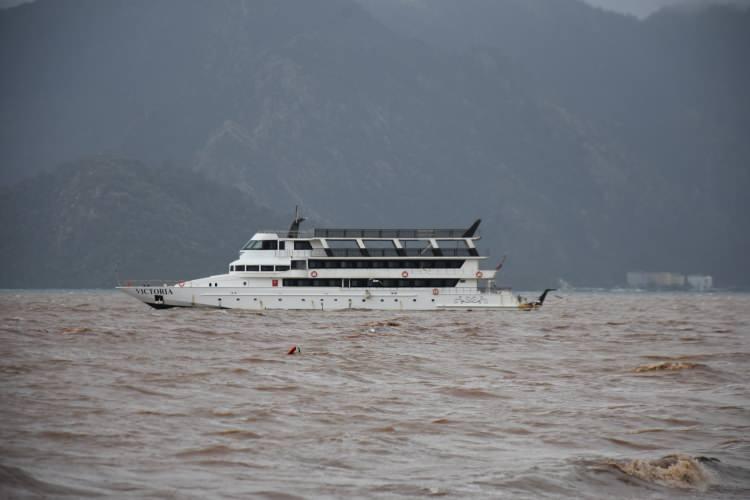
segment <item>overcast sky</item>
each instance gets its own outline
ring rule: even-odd
[[[663,7],[671,5],[705,3],[709,3],[709,0],[585,0],[590,4],[625,13],[633,14],[640,17],[644,17]],[[750,5],[750,0],[710,0],[714,3],[736,3],[744,5]]]
[[[692,3],[707,1],[730,3],[739,3],[745,5],[750,5],[750,0],[585,0],[586,2],[612,10],[644,17],[662,7],[669,5]],[[0,0],[0,8],[7,7],[34,0]]]

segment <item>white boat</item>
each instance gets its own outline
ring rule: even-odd
[[[316,229],[306,232],[298,228],[304,219],[297,213],[289,231],[262,231],[255,234],[240,251],[238,259],[230,263],[226,274],[175,282],[130,280],[117,288],[155,308],[198,307],[256,310],[315,310],[328,311],[354,309],[381,310],[467,310],[490,309],[533,310],[543,305],[547,292],[531,303],[516,295],[508,288],[495,288],[496,271],[481,269],[480,264],[488,258],[481,256],[477,248],[479,219],[467,229]]]

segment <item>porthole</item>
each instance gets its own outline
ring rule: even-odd
[[[384,303],[384,299],[380,299],[381,304],[383,301]]]
[[[435,301],[435,299],[432,299],[433,304]]]
[[[219,297],[218,300],[221,301],[222,299],[223,298]]]
[[[236,298],[236,301],[239,302],[240,300],[240,298]]]
[[[362,302],[365,302],[367,300],[363,299],[362,298]]]
[[[334,302],[337,302],[339,300],[336,298],[335,297]]]
[[[304,298],[301,299],[303,303],[304,302],[307,300]]]
[[[413,299],[413,302],[417,302],[417,299]]]
[[[398,302],[398,299],[394,299],[394,302]]]
[[[322,298],[320,298],[320,301],[322,302],[325,300]]]
[[[278,301],[281,302],[282,300],[282,298],[278,298]]]
[[[253,298],[254,301],[257,301],[257,298]]]
[[[245,282],[247,281],[243,282],[243,286],[247,286],[247,282]]]

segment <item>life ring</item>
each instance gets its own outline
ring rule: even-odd
[[[317,278],[318,274],[317,271],[313,270],[312,272],[311,270],[310,276],[313,278]]]
[[[437,288],[433,288],[432,293],[432,294],[436,296],[439,295],[439,289]]]
[[[402,278],[407,278],[409,275],[410,274],[406,271],[403,271],[401,274]]]
[[[184,288],[185,283],[186,282],[182,281],[178,283],[178,286],[182,288],[183,286]]]
[[[477,271],[475,275],[477,277],[475,278],[481,279],[483,277],[483,273],[481,271]]]

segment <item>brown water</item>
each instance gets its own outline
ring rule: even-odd
[[[627,294],[616,293],[556,295],[539,312],[343,313],[275,312],[261,314],[224,310],[153,310],[121,294],[108,292],[2,292],[0,300],[0,498],[72,498],[104,496],[119,498],[232,498],[359,497],[392,498],[426,496],[510,498],[749,498],[750,492],[750,295]],[[286,355],[293,344],[300,346],[300,354]]]

